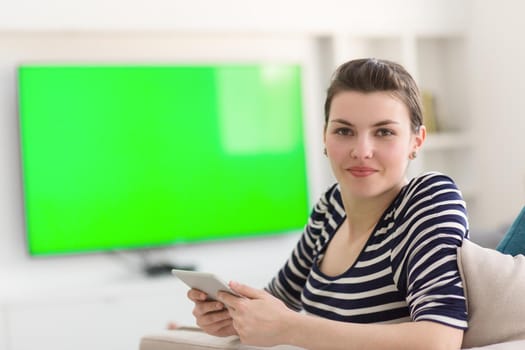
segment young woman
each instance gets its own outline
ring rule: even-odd
[[[393,62],[374,59],[360,59],[347,62],[338,68],[327,92],[324,135],[325,152],[337,181],[317,202],[301,238],[289,259],[264,291],[234,282],[230,283],[233,290],[246,298],[221,293],[218,301],[205,301],[206,294],[194,289],[188,292],[189,298],[195,302],[194,315],[199,326],[208,333],[221,336],[238,334],[243,343],[261,346],[289,344],[309,349],[459,349],[467,322],[466,305],[456,258],[456,249],[468,234],[468,228],[465,205],[459,190],[450,178],[438,173],[426,173],[407,181],[406,171],[410,161],[416,157],[426,138],[418,88],[404,68]]]

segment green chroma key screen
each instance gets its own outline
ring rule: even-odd
[[[301,71],[298,65],[223,65],[25,65],[18,68],[20,125],[25,214],[28,248],[31,255],[50,255],[162,246],[180,243],[283,233],[302,229],[309,211],[301,90]]]

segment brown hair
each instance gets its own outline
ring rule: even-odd
[[[413,133],[417,132],[422,124],[422,109],[420,93],[417,85],[409,73],[400,65],[391,61],[372,58],[350,60],[338,67],[334,73],[330,85],[327,90],[327,94],[324,107],[325,117],[325,128],[327,126],[332,101],[335,95],[343,91],[356,91],[365,93],[381,91],[388,92],[405,104],[409,110],[411,127]]]

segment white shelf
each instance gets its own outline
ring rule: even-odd
[[[470,148],[472,144],[472,139],[470,134],[463,132],[438,132],[436,133],[428,133],[427,138],[424,144],[423,148],[424,152],[433,151],[451,150],[458,149],[463,149]]]

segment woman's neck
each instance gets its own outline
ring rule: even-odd
[[[364,235],[369,236],[385,211],[396,197],[401,189],[405,185],[405,181],[400,185],[395,187],[390,190],[378,196],[367,198],[357,198],[345,192],[342,187],[342,198],[347,218],[350,236],[355,237],[360,237]]]

